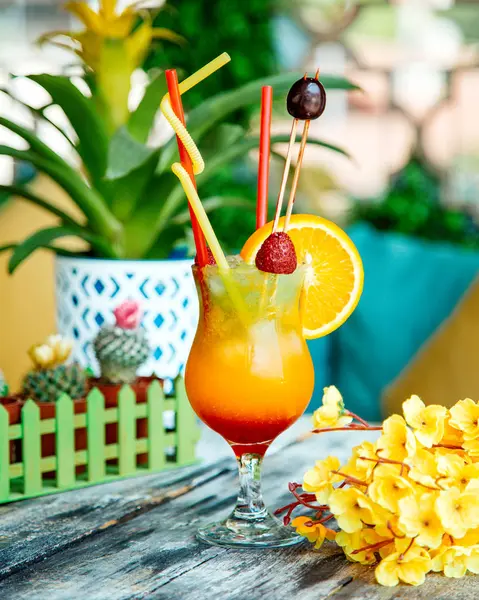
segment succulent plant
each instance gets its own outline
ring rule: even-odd
[[[71,353],[72,343],[59,335],[48,337],[45,343],[33,346],[29,351],[34,367],[23,379],[22,391],[25,396],[39,402],[55,402],[61,394],[66,393],[74,400],[82,398],[87,394],[87,379],[84,369],[76,363],[69,365],[65,364]]]
[[[9,390],[9,389],[8,385],[6,381],[2,370],[0,370],[0,398],[2,398],[8,396]]]
[[[115,309],[114,314],[116,320],[115,324],[102,327],[94,341],[94,351],[100,366],[102,378],[111,383],[132,383],[135,379],[138,368],[148,359],[150,351],[145,331],[140,328],[141,315],[139,304],[133,301],[126,301]]]

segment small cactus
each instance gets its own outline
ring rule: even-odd
[[[61,336],[57,335],[48,337],[44,344],[33,346],[28,353],[34,365],[34,369],[25,375],[23,382],[23,395],[38,402],[52,402],[57,400],[61,394],[66,393],[73,399],[79,399],[85,397],[87,390],[87,379],[84,369],[75,363],[69,365],[65,364],[71,353],[72,343]]]
[[[100,366],[102,378],[111,383],[132,383],[136,378],[137,369],[148,359],[150,351],[145,331],[140,328],[141,315],[139,304],[133,301],[126,301],[116,308],[114,312],[116,321],[114,325],[107,325],[101,328],[94,342],[94,351]]]

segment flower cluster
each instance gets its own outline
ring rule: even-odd
[[[400,581],[413,585],[420,585],[429,571],[443,572],[446,577],[462,577],[468,572],[479,573],[479,404],[469,399],[459,401],[450,409],[436,405],[426,406],[417,395],[403,402],[403,416],[394,415],[385,420],[382,427],[371,427],[363,420],[345,409],[341,396],[335,387],[325,388],[323,404],[313,415],[315,433],[334,430],[382,430],[376,443],[365,442],[355,447],[347,463],[341,465],[339,459],[331,456],[319,461],[305,473],[302,484],[290,483],[289,488],[296,500],[275,513],[286,513],[285,524],[290,523],[318,549],[326,539],[335,540],[349,560],[376,566],[375,573],[378,583],[387,586],[396,586]],[[291,520],[291,513],[300,505],[316,511],[312,517],[301,516]],[[327,526],[334,519],[338,522],[338,533]]]
[[[70,356],[72,348],[72,342],[64,338],[60,335],[50,335],[43,344],[34,345],[29,351],[29,355],[36,369],[40,370],[52,368],[65,362]]]

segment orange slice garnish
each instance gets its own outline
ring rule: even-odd
[[[303,335],[310,340],[327,335],[344,323],[354,310],[361,296],[364,276],[362,262],[357,249],[344,231],[332,222],[318,216],[292,214],[288,232],[294,244],[299,264],[304,263],[310,267],[306,278],[302,308]],[[241,252],[242,257],[248,264],[254,264],[256,255],[266,238],[271,234],[273,222],[270,222],[255,232],[246,242]],[[282,230],[284,218],[281,218],[278,230]]]

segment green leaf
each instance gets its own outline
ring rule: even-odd
[[[91,244],[96,251],[97,255],[107,257],[114,257],[111,247],[100,237],[80,228],[76,228],[60,226],[61,227],[52,227],[39,230],[34,233],[16,246],[10,258],[8,265],[9,272],[13,273],[19,265],[35,251],[38,249],[46,246],[57,239],[65,237],[79,237]]]
[[[153,246],[157,237],[154,228],[158,213],[172,191],[178,187],[178,180],[172,172],[168,171],[161,175],[152,177],[144,191],[143,198],[147,198],[149,201],[139,202],[137,207],[129,220],[125,221],[124,229],[125,253],[129,258],[142,258],[146,255],[146,251]]]
[[[33,116],[45,122],[58,131],[71,146],[76,151],[76,146],[65,131],[59,126],[51,120],[46,116],[45,112],[53,103],[49,103],[41,108],[38,109],[33,107],[28,104],[21,101],[12,94],[8,89],[4,88],[0,88],[0,92],[6,95],[14,101],[22,106],[31,112]]]
[[[6,194],[10,194],[21,197],[33,203],[58,217],[67,225],[80,227],[82,226],[69,215],[49,202],[41,198],[29,190],[21,186],[13,185],[0,185],[0,192],[4,192]]]
[[[105,173],[107,165],[108,137],[105,126],[95,109],[94,102],[89,98],[85,97],[67,77],[45,74],[31,75],[28,77],[37,83],[49,93],[54,103],[61,107],[76,133],[79,141],[77,147],[78,152],[92,180],[97,187],[101,188],[101,181]]]
[[[256,209],[254,205],[250,200],[244,198],[233,196],[217,196],[202,200],[203,207],[207,213],[216,210],[227,207],[246,208],[252,210]],[[188,209],[177,213],[171,222],[178,225],[184,225],[190,222],[190,214]]]
[[[307,144],[318,145],[325,148],[341,154],[347,158],[352,159],[349,153],[343,149],[333,144],[312,138],[308,138]],[[271,145],[279,143],[289,143],[290,136],[285,134],[278,134],[271,137]],[[295,141],[297,143],[301,141],[301,135],[297,135]],[[258,145],[259,143],[259,137],[258,139]]]
[[[158,160],[159,150],[155,150],[151,155],[140,167],[134,170],[124,177],[115,180],[110,182],[111,188],[109,194],[112,199],[111,204],[111,209],[115,216],[122,222],[126,222],[134,212],[137,206],[143,199],[147,199],[150,203],[150,196],[145,192],[153,177]]]
[[[11,131],[19,136],[28,143],[32,152],[34,152],[44,159],[55,162],[65,168],[69,168],[68,164],[55,152],[38,138],[36,134],[20,125],[0,116],[0,125]]]
[[[65,168],[55,162],[46,160],[29,151],[18,150],[0,144],[0,155],[8,156],[31,163],[35,167],[49,176],[62,187],[83,212],[88,219],[93,230],[103,235],[116,244],[119,243],[122,230],[122,226],[108,209],[103,200],[96,190],[89,188],[78,173],[70,167]]]
[[[163,71],[153,77],[146,89],[143,97],[136,110],[131,113],[127,126],[130,135],[139,142],[146,143],[154,123],[155,117],[159,107],[162,98],[167,92],[166,80]]]
[[[108,166],[106,176],[107,180],[114,180],[124,177],[136,169],[142,166],[153,154],[157,152],[155,148],[150,148],[139,142],[134,139],[126,128],[122,126],[113,136],[110,143],[108,153]]]

